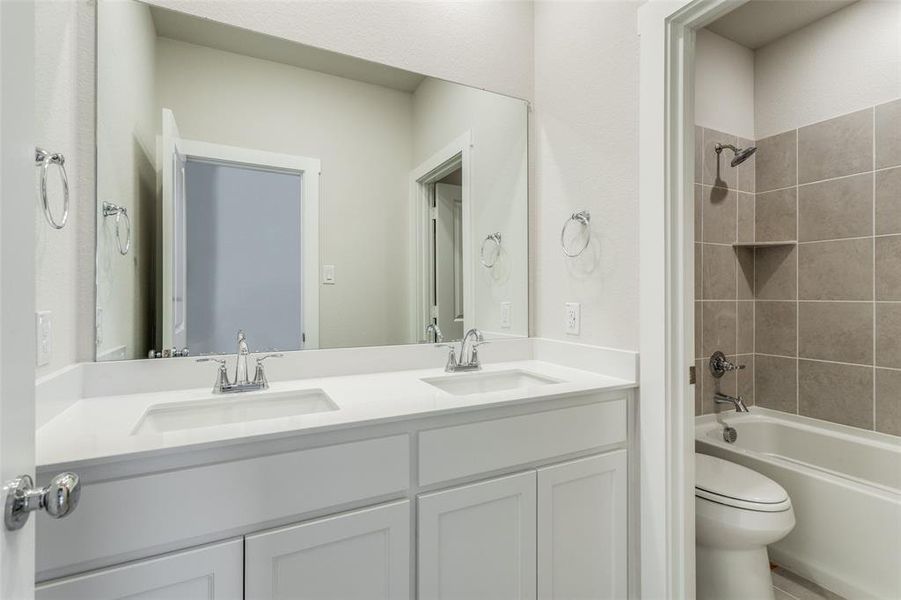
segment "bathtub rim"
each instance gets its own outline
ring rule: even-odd
[[[733,425],[738,422],[774,422],[821,434],[824,430],[830,435],[850,443],[863,444],[898,454],[901,460],[901,437],[789,413],[754,406],[749,413],[723,412],[703,415],[695,417],[695,434],[696,450],[698,444],[707,444],[722,450],[785,468],[801,470],[810,476],[828,480],[840,485],[880,496],[892,501],[901,503],[901,488],[894,488],[847,474],[772,454],[766,454],[736,445],[706,434],[724,425]]]

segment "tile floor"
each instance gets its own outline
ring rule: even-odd
[[[842,597],[779,566],[775,566],[772,571],[775,600],[844,600]]]

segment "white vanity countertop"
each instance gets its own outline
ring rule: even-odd
[[[447,375],[442,368],[303,379],[273,382],[268,391],[239,394],[242,399],[255,395],[321,389],[338,405],[338,410],[156,433],[132,434],[148,408],[157,404],[207,400],[213,397],[209,388],[85,398],[78,401],[37,430],[37,463],[40,469],[62,464],[69,467],[131,456],[137,458],[189,447],[197,448],[269,439],[302,433],[311,433],[418,417],[533,401],[544,398],[561,397],[593,391],[603,391],[636,387],[635,382],[537,360],[526,360],[484,365],[481,373],[520,370],[562,381],[557,383],[461,396],[452,395],[423,382],[421,378],[442,377]],[[216,398],[235,398],[235,395],[217,395]],[[462,373],[452,376],[465,377],[472,374]]]

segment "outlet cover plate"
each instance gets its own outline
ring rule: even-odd
[[[500,302],[500,327],[504,329],[511,329],[511,322],[512,302],[508,301]]]
[[[565,333],[571,335],[580,335],[580,322],[581,318],[580,313],[580,303],[569,302],[565,304],[565,319],[564,321]]]

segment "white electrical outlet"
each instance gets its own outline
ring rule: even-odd
[[[511,320],[512,302],[508,301],[500,302],[500,327],[506,329],[511,328]]]
[[[41,311],[36,313],[36,362],[37,366],[47,365],[51,362],[52,354],[52,316],[50,311]]]
[[[335,265],[323,265],[322,270],[322,283],[326,285],[335,285]]]
[[[565,333],[572,335],[579,335],[580,331],[580,303],[565,303]]]

